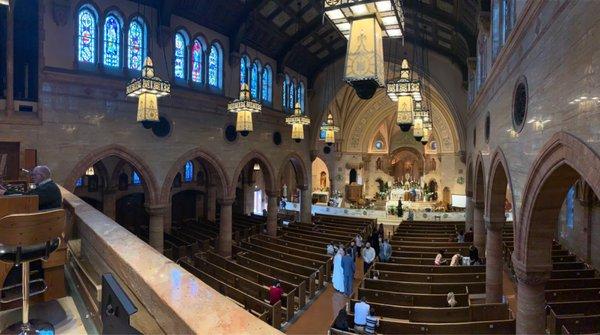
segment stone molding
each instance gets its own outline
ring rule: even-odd
[[[489,230],[497,231],[501,231],[503,227],[506,222],[506,218],[505,217],[491,218],[488,216],[484,216],[484,220],[486,229]]]
[[[145,205],[145,208],[150,216],[160,216],[165,215],[169,208],[170,210],[170,205],[168,204],[154,204],[152,205]]]
[[[552,270],[552,265],[546,265],[530,266],[526,267],[525,263],[517,259],[515,254],[513,252],[512,261],[514,270],[518,281],[524,284],[529,285],[541,285],[546,283],[550,279],[550,275]]]
[[[232,206],[236,199],[234,198],[221,198],[216,201],[222,206]]]

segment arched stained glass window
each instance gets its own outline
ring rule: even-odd
[[[568,228],[572,230],[574,227],[574,208],[575,192],[576,188],[577,187],[573,186],[568,190],[566,201],[566,224]]]
[[[203,75],[202,75],[204,59],[204,43],[199,39],[201,38],[196,38],[192,46],[192,81],[196,83],[203,83]]]
[[[131,180],[133,185],[140,185],[141,183],[141,179],[139,175],[136,171],[133,171],[132,174]]]
[[[132,20],[129,26],[128,37],[128,68],[132,70],[136,70],[140,71],[142,68],[146,53],[146,31],[144,22],[140,18],[136,18]]]
[[[245,83],[249,85],[250,83],[249,73],[250,65],[250,59],[246,56],[242,56],[240,60],[240,85]]]
[[[221,89],[222,85],[222,50],[221,46],[217,43],[212,43],[209,55],[208,68],[208,82],[210,86],[214,88]]]
[[[261,66],[260,62],[257,59],[253,64],[251,73],[250,90],[252,99],[259,101],[259,95],[260,91],[259,86],[260,82]]]
[[[186,45],[187,47],[186,39],[182,32],[175,33],[174,63],[174,73],[176,78],[182,79],[186,80]]]
[[[96,49],[97,27],[97,22],[96,15],[89,7],[84,7],[79,11],[78,20],[78,61],[85,63],[96,63]]]
[[[305,95],[304,84],[301,82],[299,82],[297,89],[296,98],[297,100],[295,101],[299,102],[301,108],[303,112],[305,111],[305,107],[304,102]]]
[[[262,101],[271,104],[272,102],[272,71],[270,66],[266,65],[263,70],[262,73],[262,84],[261,89]]]
[[[81,177],[77,179],[75,183],[75,187],[82,187],[83,185],[83,177]]]
[[[291,81],[288,75],[286,73],[282,86],[282,108],[285,112],[288,108],[288,94],[289,86]]]
[[[103,62],[104,66],[108,67],[117,68],[120,66],[120,53],[121,31],[121,25],[120,20],[113,14],[111,14],[106,17],[104,28],[104,45]]]
[[[193,164],[192,161],[187,161],[185,165],[184,178],[185,182],[189,182],[193,180],[194,170]]]
[[[290,81],[288,88],[288,104],[287,108],[288,112],[292,112],[294,108],[295,98],[295,83],[292,81]]]

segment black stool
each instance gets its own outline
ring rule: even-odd
[[[60,240],[65,228],[65,212],[61,209],[48,211],[24,214],[15,214],[6,216],[0,219],[0,261],[22,267],[22,284],[3,288],[0,291],[2,298],[0,302],[5,303],[23,299],[22,321],[14,324],[2,331],[2,334],[54,334],[54,329],[52,325],[40,320],[29,320],[29,297],[45,292],[47,288],[42,278],[30,283],[30,262],[37,260],[47,260],[51,253],[57,250],[60,244]],[[21,295],[15,295],[14,291],[21,286]],[[32,284],[34,288],[33,292],[29,292]]]

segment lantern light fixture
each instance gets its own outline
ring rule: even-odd
[[[126,93],[127,97],[138,97],[137,121],[140,122],[149,121],[154,122],[159,121],[159,115],[157,99],[166,96],[170,95],[170,83],[155,76],[153,63],[150,57],[146,57],[143,68],[142,67],[141,77],[132,79],[126,88]]]
[[[294,114],[285,118],[286,124],[292,125],[292,139],[298,143],[304,138],[304,125],[310,125],[310,118],[302,113],[302,110],[299,102],[295,102]]]
[[[339,131],[339,127],[335,126],[334,123],[332,114],[328,114],[328,118],[326,123],[324,122],[321,127],[320,130],[325,132],[325,141],[330,147],[334,142],[335,144],[335,133]]]
[[[85,175],[87,176],[91,176],[95,175],[95,170],[93,166],[91,166],[86,170]]]
[[[251,98],[249,87],[247,83],[242,83],[241,86],[239,98],[229,103],[227,108],[229,112],[237,114],[236,125],[236,131],[240,133],[242,136],[246,136],[253,131],[253,127],[252,114],[261,112],[262,106],[260,103],[252,99]]]

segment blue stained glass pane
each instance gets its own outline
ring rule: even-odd
[[[570,230],[574,228],[574,206],[575,190],[575,186],[572,186],[569,190],[567,194],[566,205],[566,222],[567,226]]]
[[[144,31],[141,24],[137,20],[133,20],[130,25],[128,35],[128,68],[134,70],[141,70],[143,65],[145,49],[145,40]]]
[[[83,177],[81,177],[77,179],[75,185],[76,187],[80,187],[83,186]]]
[[[282,106],[283,110],[287,110],[288,106],[288,92],[290,81],[288,76],[286,74],[286,76],[283,82],[282,93]]]
[[[249,61],[246,57],[242,57],[240,61],[240,85],[245,83],[248,84],[248,65]]]
[[[259,92],[259,70],[259,66],[257,62],[255,62],[252,67],[251,78],[250,88],[251,94],[252,99],[257,100],[259,100],[258,94]]]
[[[272,102],[271,94],[272,90],[271,73],[270,67],[266,66],[263,71],[262,78],[262,100],[269,103]]]
[[[79,62],[91,63],[95,63],[96,59],[95,49],[96,39],[96,20],[94,14],[88,9],[84,9],[80,11],[78,19],[78,58]]]
[[[133,171],[131,181],[132,179],[132,184],[136,185],[140,185],[141,183],[141,179],[139,175],[136,171]]]
[[[180,32],[175,35],[175,44],[174,57],[175,55],[174,70],[175,76],[176,78],[185,79],[185,42],[184,38]]]
[[[288,107],[287,107],[289,111],[293,111],[294,105],[295,86],[293,82],[291,82],[289,83],[288,94]]]
[[[120,25],[118,21],[113,15],[107,17],[105,24],[104,35],[104,65],[110,67],[119,67],[120,49]]]
[[[326,136],[326,132],[324,130],[320,130],[319,138],[323,140],[324,140]]]
[[[201,43],[197,38],[194,42],[192,49],[192,81],[199,83],[203,82],[202,73],[203,57],[202,52],[203,54],[202,45]]]
[[[186,182],[189,182],[193,180],[193,164],[191,161],[187,161],[185,165],[185,171],[184,178]]]
[[[297,90],[297,100],[299,103],[302,110],[304,111],[304,87],[303,83],[299,83]]]
[[[219,88],[220,64],[221,60],[220,59],[220,55],[218,47],[212,44],[209,56],[208,73],[208,81],[210,86]]]

